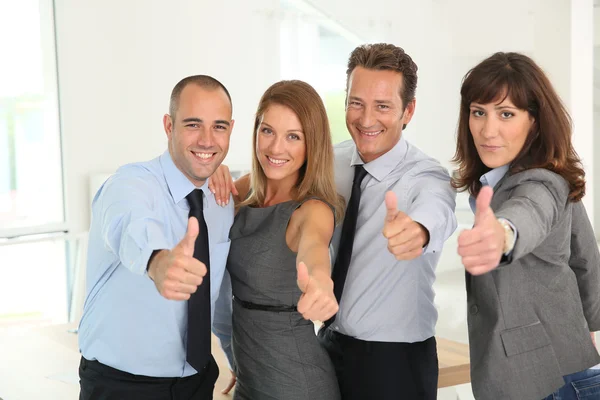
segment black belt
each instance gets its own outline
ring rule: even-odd
[[[244,308],[248,309],[265,311],[278,312],[296,312],[298,307],[292,306],[264,305],[248,302],[240,299],[234,296],[233,300]]]

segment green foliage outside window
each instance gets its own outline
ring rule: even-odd
[[[334,144],[350,139],[351,137],[347,130],[345,119],[345,93],[344,89],[339,91],[326,93],[324,97],[324,101],[330,124],[332,139]]]

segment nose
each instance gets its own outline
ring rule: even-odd
[[[362,127],[367,128],[372,127],[375,123],[376,119],[373,110],[369,107],[364,107],[361,113],[359,120],[359,122]]]
[[[274,135],[274,136],[270,142],[268,148],[269,152],[273,155],[277,155],[283,153],[285,148],[285,138],[282,136],[278,135]]]
[[[213,147],[214,143],[214,139],[212,130],[208,127],[203,126],[199,129],[197,137],[197,145],[202,148],[209,148]]]
[[[498,128],[499,130],[498,122],[494,119],[496,118],[485,118],[481,128],[481,133],[482,137],[487,138],[492,138],[497,136],[498,134]]]

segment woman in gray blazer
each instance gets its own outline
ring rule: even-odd
[[[585,192],[585,174],[571,141],[571,119],[545,74],[529,57],[516,53],[496,53],[469,71],[463,81],[455,161],[459,167],[453,180],[453,187],[470,192],[475,218],[474,227],[459,234],[458,250],[466,270],[466,279],[472,386],[476,399],[600,399],[600,369],[590,369],[600,361],[590,333],[600,329],[600,256],[593,231],[581,200]]]

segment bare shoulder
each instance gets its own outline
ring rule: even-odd
[[[310,199],[302,203],[293,213],[290,219],[286,234],[286,239],[289,248],[293,251],[298,251],[299,242],[304,238],[310,240],[316,240],[325,243],[329,242],[333,233],[334,227],[334,215],[332,210],[325,202],[315,199]]]
[[[302,225],[308,224],[329,225],[333,227],[334,219],[333,209],[325,202],[317,199],[309,199],[302,203],[302,205],[293,213],[297,215],[297,220]]]

